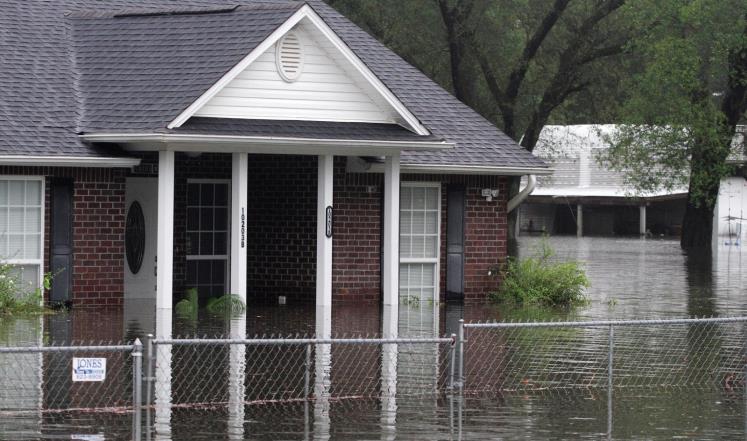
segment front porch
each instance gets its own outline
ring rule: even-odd
[[[345,158],[328,155],[282,155],[207,153],[197,155],[171,152],[143,154],[143,163],[126,182],[129,190],[132,182],[149,179],[157,196],[154,216],[157,220],[156,240],[145,245],[154,247],[154,283],[135,284],[140,291],[130,290],[125,276],[125,297],[156,297],[158,309],[168,309],[181,298],[186,289],[196,287],[202,299],[232,293],[251,303],[276,303],[281,296],[292,302],[314,302],[318,305],[331,305],[333,293],[336,299],[378,301],[390,306],[398,302],[399,244],[399,173],[397,156],[388,156],[386,173],[360,174],[351,179],[345,173]],[[146,249],[143,274],[148,277],[148,253]],[[330,230],[327,225],[328,207],[333,207]],[[141,291],[143,286],[153,286],[151,295]],[[128,195],[128,211],[134,198]],[[126,273],[131,271],[125,261]]]

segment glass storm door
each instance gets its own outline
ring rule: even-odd
[[[186,288],[197,288],[201,299],[221,296],[228,293],[228,272],[229,208],[229,181],[221,180],[189,180],[187,194],[186,258],[187,262]]]

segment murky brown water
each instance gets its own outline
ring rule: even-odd
[[[519,393],[467,398],[461,405],[443,396],[426,399],[398,398],[396,406],[383,409],[380,400],[362,400],[331,403],[329,418],[315,425],[314,412],[299,404],[276,406],[247,406],[243,421],[232,423],[218,411],[177,410],[172,417],[172,438],[193,440],[236,439],[570,439],[606,437],[608,426],[605,391],[576,390],[568,392]],[[570,237],[550,239],[560,258],[584,260],[591,281],[590,304],[573,312],[519,311],[492,305],[423,305],[419,307],[401,306],[399,323],[400,335],[445,335],[456,331],[459,318],[474,320],[576,319],[580,320],[699,316],[733,316],[747,313],[747,273],[742,263],[747,255],[734,248],[723,248],[711,259],[685,255],[675,241]],[[745,437],[745,404],[742,396],[716,387],[705,390],[646,390],[624,391],[614,396],[613,437],[617,439],[729,439]],[[71,344],[104,341],[129,341],[155,331],[153,304],[146,302],[128,302],[124,310],[79,310],[33,319],[3,318],[0,322],[0,345]],[[130,421],[129,415],[32,413],[22,416],[0,414],[0,439],[71,439],[74,434],[100,435],[99,439],[127,439]],[[246,335],[314,334],[315,326],[315,307],[303,305],[269,306],[249,306]],[[332,335],[378,335],[381,327],[381,308],[375,305],[334,305],[331,312]],[[215,336],[229,334],[227,321],[201,314],[197,321],[174,319],[174,336]],[[23,361],[29,369],[48,370],[49,358],[31,357]],[[524,238],[521,242],[521,254],[530,253],[539,238]],[[55,399],[44,385],[39,389],[39,401],[49,402]],[[0,391],[0,404],[19,399]],[[0,362],[8,382],[10,365]],[[666,338],[656,344],[667,345]]]

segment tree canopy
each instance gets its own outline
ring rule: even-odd
[[[612,123],[625,125],[613,143],[607,164],[625,172],[636,189],[688,187],[689,194],[681,244],[686,247],[704,245],[710,242],[713,206],[720,179],[729,171],[726,161],[732,137],[747,108],[747,0],[327,0],[485,117],[532,152],[544,124]]]

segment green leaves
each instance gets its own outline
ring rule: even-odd
[[[500,301],[509,300],[521,305],[558,306],[572,306],[586,303],[584,290],[591,285],[580,263],[575,261],[557,262],[553,260],[555,252],[544,239],[536,250],[535,256],[521,259],[510,257],[501,273],[503,281],[498,292],[491,295],[494,301]]]
[[[42,285],[43,288],[34,288],[20,278],[16,266],[8,263],[0,263],[0,315],[29,314],[41,314],[46,312],[43,302],[43,289],[50,289],[52,280],[54,276],[52,273],[46,273],[43,278]]]

